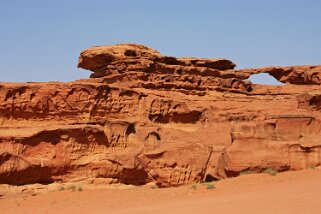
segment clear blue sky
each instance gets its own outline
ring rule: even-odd
[[[278,65],[321,64],[321,0],[315,0],[207,0],[158,0],[54,0],[50,1],[40,0],[2,0],[0,4],[0,81],[48,81],[52,80],[67,81],[88,77],[90,72],[76,68],[78,55],[83,49],[96,45],[123,43],[142,43],[158,50],[164,55],[181,56],[216,57],[225,57],[235,62],[239,68]]]

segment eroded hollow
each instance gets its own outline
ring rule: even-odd
[[[137,55],[137,53],[133,50],[126,50],[124,53],[125,57],[126,56],[136,57]]]
[[[190,111],[192,112],[182,113],[176,113],[163,115],[161,114],[150,114],[149,117],[150,120],[157,123],[171,123],[169,122],[178,123],[189,123],[194,124],[201,120],[202,114],[202,112],[198,111]]]

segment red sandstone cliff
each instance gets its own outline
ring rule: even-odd
[[[321,157],[321,87],[321,66],[270,67],[257,69],[234,70],[235,64],[225,59],[179,58],[163,56],[158,52],[142,45],[122,44],[120,45],[95,47],[87,49],[80,54],[78,67],[92,71],[91,78],[67,83],[52,82],[48,83],[0,83],[0,183],[19,185],[23,184],[80,181],[91,183],[110,183],[143,184],[153,181],[160,186],[170,186],[236,176],[243,171],[250,170],[258,173],[271,168],[278,171],[297,170],[320,165]],[[280,81],[288,84],[281,86],[271,86],[255,85],[246,80],[251,74],[268,73]]]

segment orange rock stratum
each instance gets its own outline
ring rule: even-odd
[[[138,185],[154,182],[160,187],[207,181],[236,176],[245,171],[257,173],[267,170],[283,171],[296,170],[319,166],[321,161],[321,66],[267,67],[263,68],[235,70],[235,64],[227,59],[179,58],[163,56],[157,51],[142,45],[130,44],[94,47],[87,49],[80,54],[78,67],[91,70],[91,78],[72,82],[20,83],[0,83],[0,183],[5,184],[20,185],[37,183],[70,182],[83,182],[97,184],[121,183]],[[286,84],[279,86],[255,85],[246,79],[252,74],[267,73]]]

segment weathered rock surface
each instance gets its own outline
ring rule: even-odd
[[[293,170],[319,166],[321,161],[321,97],[320,78],[321,66],[300,66],[234,70],[235,64],[225,59],[178,58],[162,56],[159,52],[141,45],[123,44],[89,48],[80,54],[78,67],[91,70],[91,78],[67,83],[52,82],[48,83],[0,83],[0,183],[19,185],[37,183],[70,182],[80,181],[88,183],[100,184],[121,183],[138,185],[153,182],[160,186],[171,186],[236,176],[243,171],[250,170],[258,173],[270,168],[278,171]],[[246,80],[251,74],[268,73],[280,81],[288,84],[281,86],[256,85]]]

